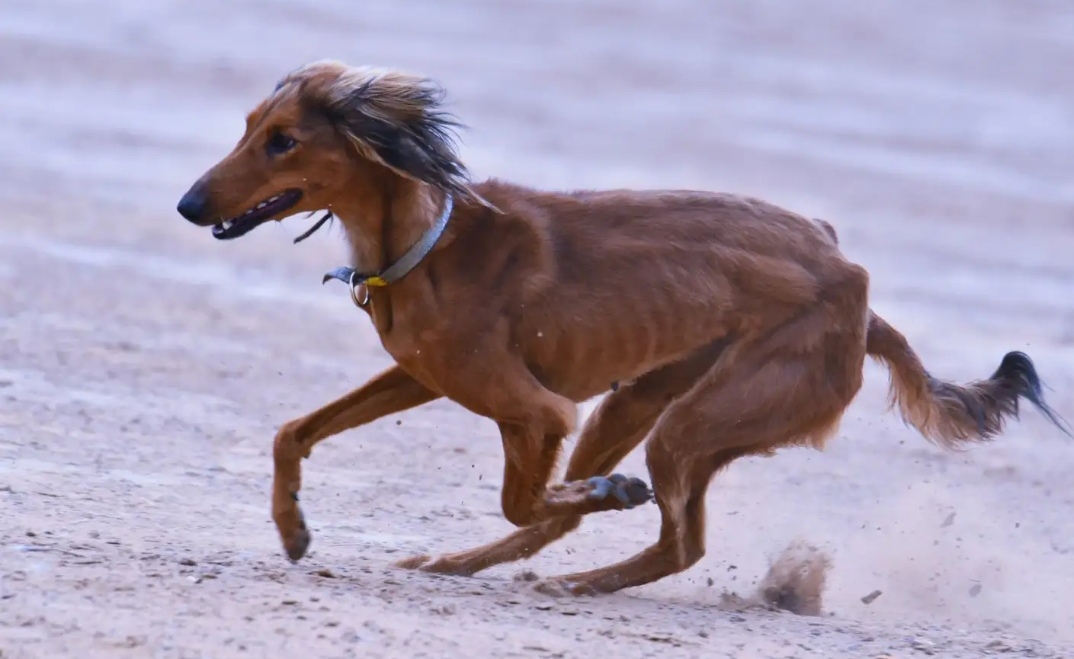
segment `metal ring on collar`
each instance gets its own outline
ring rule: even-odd
[[[356,271],[352,271],[349,278],[350,294],[353,302],[358,308],[363,308],[369,303],[370,297],[369,287],[364,285],[364,280],[356,283],[355,279],[358,273]],[[364,298],[360,300],[357,291],[359,287],[363,288],[365,293]]]

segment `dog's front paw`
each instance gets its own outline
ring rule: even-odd
[[[292,562],[296,562],[305,556],[311,541],[311,535],[309,531],[303,514],[299,506],[297,493],[278,493],[274,496],[273,505],[273,518],[275,523],[286,554]]]
[[[304,525],[289,535],[283,538],[283,546],[288,557],[292,562],[296,562],[302,558],[306,554],[311,541],[311,535]]]
[[[392,567],[402,569],[415,570],[421,568],[430,562],[431,556],[427,554],[420,554],[396,561],[392,565]]]
[[[429,573],[456,576],[471,576],[480,569],[474,561],[464,556],[456,555],[446,555],[435,559],[425,554],[404,559],[393,564],[394,567],[405,569],[417,570]]]
[[[534,584],[533,589],[537,592],[546,595],[559,598],[563,597],[595,595],[596,591],[585,582],[578,582],[562,577],[556,577],[541,580]]]

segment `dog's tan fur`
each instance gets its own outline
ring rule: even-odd
[[[303,190],[302,201],[286,214],[328,208],[343,222],[358,271],[375,274],[402,256],[433,223],[449,194],[455,203],[446,231],[430,255],[402,280],[371,291],[367,311],[394,366],[339,400],[282,426],[276,438],[272,512],[288,554],[296,560],[304,554],[310,538],[297,503],[301,459],[329,436],[444,396],[499,424],[505,456],[503,515],[520,529],[496,543],[439,558],[415,557],[399,565],[461,575],[529,556],[576,527],[584,514],[629,507],[649,497],[638,481],[587,479],[608,474],[642,440],[662,525],[656,544],[622,563],[548,582],[572,592],[608,592],[653,581],[691,566],[704,555],[704,494],[713,475],[736,458],[797,444],[822,447],[860,387],[867,353],[891,366],[893,397],[907,422],[944,447],[988,439],[1000,432],[1023,395],[1045,410],[1031,361],[1012,352],[992,378],[963,387],[935,380],[926,372],[902,336],[868,309],[868,272],[842,256],[832,227],[753,198],[693,191],[618,191],[544,192],[494,180],[473,185],[455,152],[439,88],[427,79],[400,73],[319,61],[291,73],[248,117],[246,133],[233,151],[196,183],[210,202],[203,225],[237,214],[287,187]],[[550,484],[562,440],[576,428],[576,403],[605,392],[619,382],[584,426],[561,485]],[[267,137],[283,130],[298,143],[284,155],[265,154]]]

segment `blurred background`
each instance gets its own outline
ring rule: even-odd
[[[389,364],[364,314],[356,314],[342,289],[318,285],[322,272],[344,262],[339,226],[292,247],[308,223],[297,218],[222,244],[173,210],[184,190],[238,141],[248,113],[288,70],[324,57],[426,73],[447,87],[449,108],[466,124],[460,151],[477,179],[494,176],[542,188],[696,188],[752,194],[835,225],[847,256],[871,270],[873,307],[906,334],[934,375],[959,380],[988,376],[1008,349],[1026,350],[1036,361],[1055,409],[1074,420],[1074,5],[1064,0],[680,1],[406,1],[6,0],[0,8],[0,522],[0,587],[19,607],[0,606],[0,641],[43,657],[122,646],[160,649],[318,647],[412,647],[443,657],[465,646],[459,620],[500,640],[500,657],[525,647],[611,647],[631,656],[638,646],[597,611],[567,617],[532,611],[528,589],[514,605],[466,594],[472,586],[385,574],[384,565],[405,553],[461,549],[507,532],[498,504],[502,455],[494,426],[441,402],[323,443],[307,463],[304,500],[315,535],[313,556],[300,568],[285,564],[268,513],[271,442],[279,424],[340,396]],[[734,465],[709,492],[709,554],[696,569],[602,603],[675,631],[684,647],[708,647],[698,631],[721,625],[724,639],[742,630],[717,613],[723,591],[747,592],[779,550],[798,537],[815,543],[832,557],[826,608],[839,621],[823,628],[829,656],[854,656],[941,622],[953,656],[1006,637],[1064,643],[1074,584],[1070,474],[1074,449],[1032,409],[996,444],[960,456],[938,452],[884,410],[886,374],[870,366],[867,385],[826,453],[794,451]],[[544,576],[609,564],[653,542],[656,508],[594,521],[526,565]],[[312,571],[337,570],[331,596],[350,613],[343,625],[307,601],[327,588]],[[761,617],[755,625],[824,644],[795,623]],[[302,593],[308,625],[280,606],[281,589]],[[510,566],[488,572],[495,589],[512,587]],[[746,636],[744,647],[767,653],[762,636]],[[876,588],[885,593],[869,606],[858,599]],[[640,454],[623,468],[645,475]]]

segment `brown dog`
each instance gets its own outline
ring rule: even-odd
[[[444,396],[499,424],[505,457],[502,511],[520,529],[498,542],[433,560],[424,555],[401,562],[402,566],[465,576],[500,563],[527,557],[578,526],[585,513],[631,508],[653,497],[644,482],[609,473],[642,439],[662,524],[658,542],[632,558],[602,569],[558,578],[547,584],[573,592],[608,592],[657,580],[695,564],[704,553],[704,499],[712,475],[739,457],[793,445],[823,446],[861,386],[867,353],[891,367],[893,400],[908,423],[945,448],[991,439],[1018,413],[1019,396],[1031,401],[1062,429],[1062,423],[1042,401],[1039,377],[1027,355],[1011,351],[990,378],[963,387],[937,380],[926,371],[902,335],[868,309],[868,272],[841,255],[833,228],[756,199],[694,191],[541,192],[494,180],[471,185],[450,137],[456,122],[442,110],[440,90],[433,82],[401,73],[318,61],[289,74],[248,117],[246,131],[234,150],[196,182],[177,207],[183,216],[224,240],[240,236],[263,222],[324,208],[340,218],[350,241],[355,269],[333,274],[351,283],[396,365],[335,402],[282,426],[275,440],[272,513],[290,559],[303,557],[311,539],[297,503],[301,462],[318,442],[338,433]],[[576,428],[576,403],[606,392],[610,392],[584,427],[562,484],[549,485],[562,440]]]

